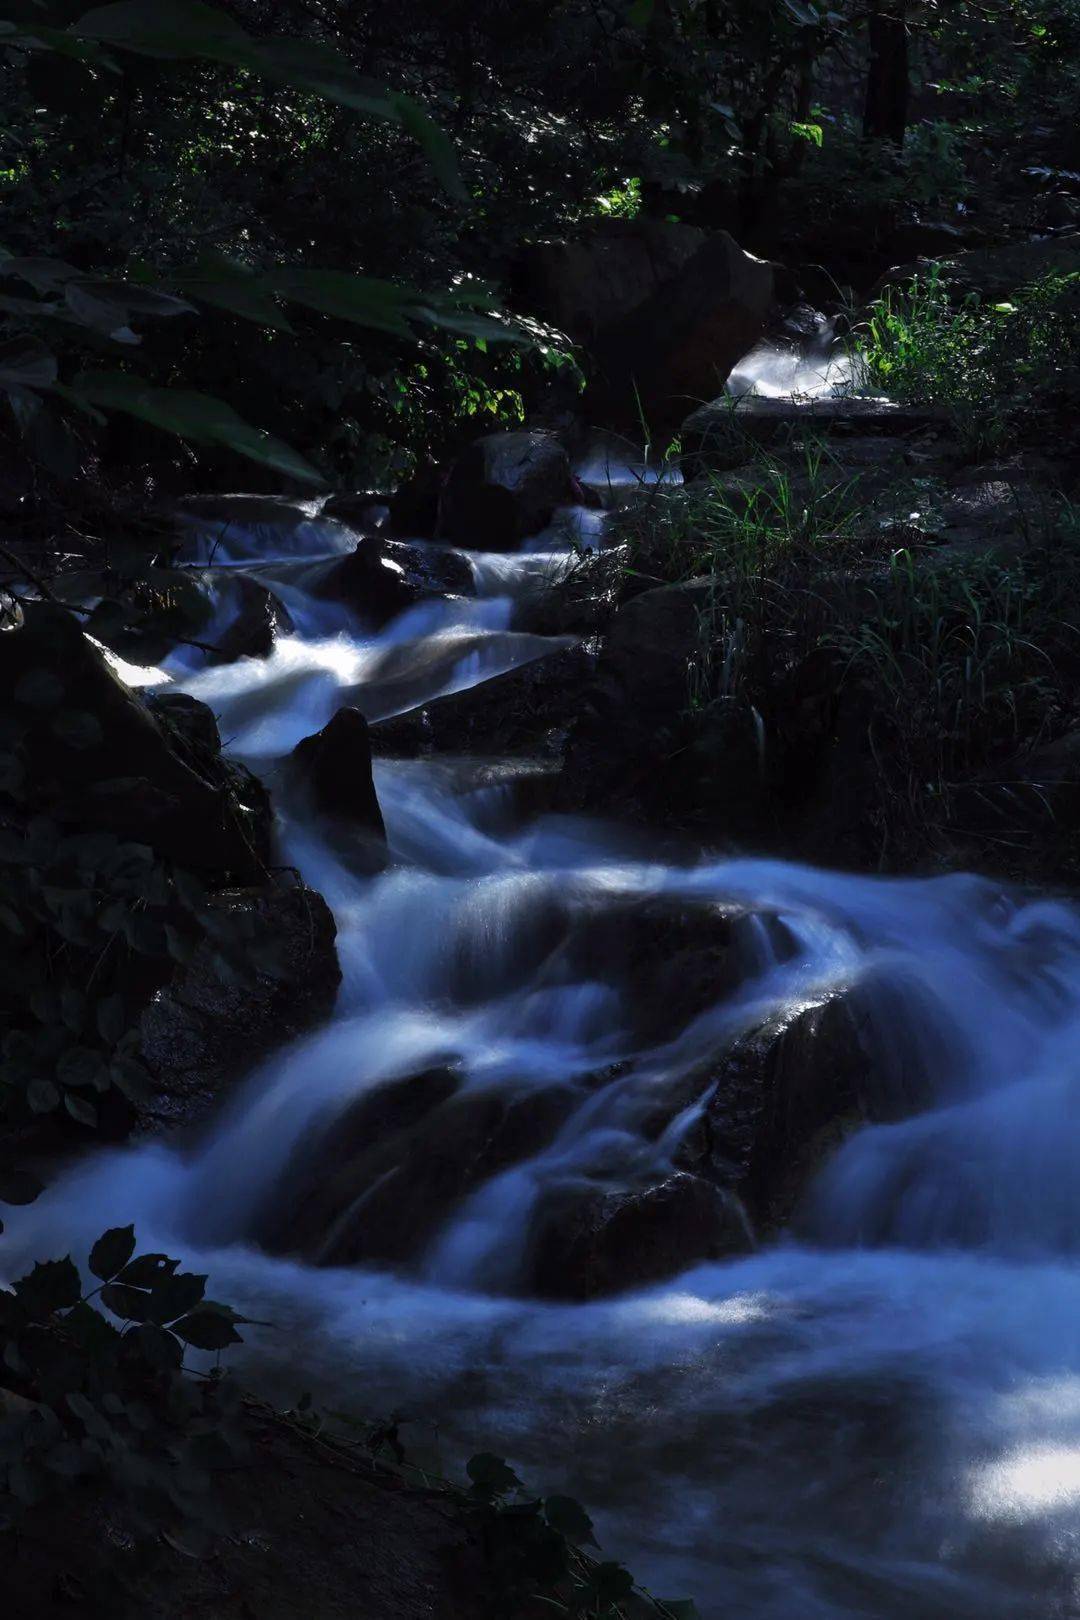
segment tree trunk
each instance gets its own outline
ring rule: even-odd
[[[882,0],[872,6],[869,19],[870,55],[863,128],[865,138],[888,140],[899,147],[903,145],[907,126],[910,89],[907,20],[907,0]]]

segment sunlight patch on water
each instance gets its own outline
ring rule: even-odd
[[[976,1518],[1017,1522],[1048,1512],[1080,1504],[1080,1448],[1049,1447],[1017,1451],[979,1471],[974,1478],[971,1494],[971,1511]]]

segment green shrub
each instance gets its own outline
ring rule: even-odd
[[[1074,399],[1080,392],[1080,272],[1049,275],[1020,290],[1011,301],[989,304],[970,293],[959,302],[942,268],[936,265],[929,273],[915,277],[905,288],[889,288],[874,305],[858,339],[872,379],[893,397],[902,401],[938,403],[979,410],[1002,404],[1038,404],[1062,395]]]

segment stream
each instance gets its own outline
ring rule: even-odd
[[[668,864],[616,828],[578,818],[521,814],[515,763],[436,758],[375,763],[393,863],[375,878],[361,875],[309,819],[278,810],[279,856],[325,896],[336,914],[343,981],[333,1021],[251,1074],[201,1141],[107,1149],[86,1158],[10,1225],[21,1258],[52,1253],[134,1219],[141,1249],[164,1249],[211,1276],[212,1293],[275,1325],[250,1331],[239,1364],[287,1405],[308,1389],[320,1408],[379,1417],[402,1408],[418,1449],[457,1475],[471,1450],[503,1453],[535,1492],[572,1491],[593,1510],[605,1556],[621,1558],[660,1597],[694,1597],[705,1620],[1061,1620],[1080,1611],[1080,915],[1067,904],[1009,892],[976,876],[884,881],[751,858]],[[914,1119],[861,1129],[824,1165],[794,1239],[767,1243],[746,1258],[697,1266],[644,1291],[578,1306],[533,1301],[514,1286],[535,1210],[549,1188],[575,1176],[612,1184],[643,1163],[662,1170],[690,1117],[649,1140],[640,1123],[664,1077],[782,1010],[857,984],[878,1008],[882,1043],[926,1072],[931,1096]],[[160,675],[212,705],[231,752],[262,772],[351,701],[374,719],[482,681],[549,651],[552,640],[514,630],[516,599],[566,560],[565,541],[553,531],[512,554],[469,553],[478,595],[425,600],[373,635],[344,607],[307,594],[303,569],[338,543],[314,508],[275,556],[275,528],[231,531],[214,563],[252,570],[284,598],[297,628],[267,657],[207,669],[175,656]],[[602,1073],[540,1152],[483,1183],[408,1266],[397,1271],[311,1265],[261,1252],[251,1228],[313,1130],[327,1130],[363,1092],[452,1058],[478,1090],[540,1091]],[[546,973],[533,945],[553,907],[565,918],[660,895],[738,912],[748,970],[738,987],[674,1035],[642,1048],[628,997],[597,960],[571,978]],[[596,542],[596,514],[579,512],[579,535]],[[777,922],[791,945],[775,952]]]

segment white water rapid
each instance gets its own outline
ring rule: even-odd
[[[374,879],[354,874],[312,825],[279,817],[280,851],[334,907],[344,977],[334,1020],[252,1074],[202,1139],[101,1151],[67,1173],[37,1204],[12,1218],[10,1270],[134,1219],[142,1249],[165,1249],[211,1275],[213,1292],[276,1324],[251,1331],[244,1351],[251,1374],[289,1403],[309,1388],[319,1404],[376,1416],[405,1408],[421,1451],[439,1424],[444,1468],[457,1473],[470,1449],[505,1453],[535,1491],[570,1490],[594,1509],[606,1556],[621,1557],[659,1596],[694,1596],[705,1620],[1062,1620],[1080,1614],[1080,919],[1071,905],[1011,894],[975,877],[887,882],[747,858],[667,866],[607,827],[575,819],[522,820],[510,772],[447,759],[379,762],[375,771],[394,863]],[[927,1075],[928,1104],[914,1119],[859,1130],[822,1170],[794,1239],[769,1243],[742,1260],[695,1266],[648,1290],[582,1306],[534,1302],[514,1289],[532,1212],[548,1187],[571,1174],[616,1182],[628,1167],[670,1159],[686,1117],[649,1142],[638,1127],[663,1079],[778,1011],[847,985],[863,986],[883,1053]],[[251,1212],[271,1201],[300,1144],[378,1083],[452,1058],[472,1089],[528,1092],[596,1075],[546,1147],[481,1185],[405,1270],[322,1267],[265,1254],[251,1242]],[[553,557],[550,536],[517,555],[476,556],[477,598],[427,601],[373,635],[341,607],[309,599],[287,569],[274,572],[272,523],[215,560],[263,571],[286,596],[298,628],[267,657],[204,670],[174,659],[166,674],[215,707],[228,747],[261,770],[361,692],[384,715],[511,668],[551,645],[513,630],[514,594]],[[641,1044],[638,1011],[600,958],[554,974],[542,939],[609,905],[672,894],[738,912],[747,973],[739,988],[658,1045]],[[314,514],[286,547],[295,564],[337,544]],[[773,950],[778,918],[789,948]]]

